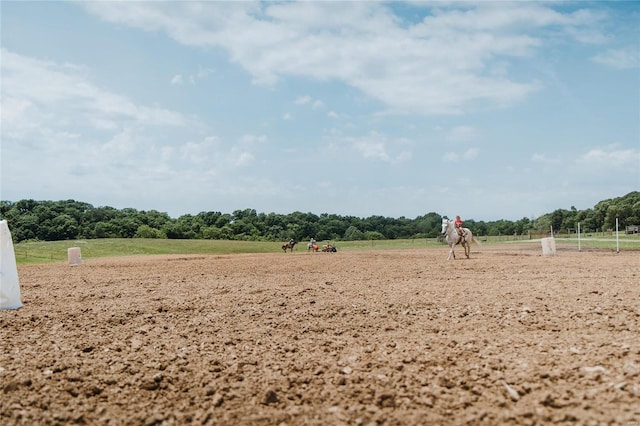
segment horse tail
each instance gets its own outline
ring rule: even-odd
[[[481,246],[481,244],[475,237],[474,235],[472,238],[472,242],[473,242],[479,246]]]

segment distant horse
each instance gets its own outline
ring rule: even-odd
[[[310,251],[314,251],[314,252],[318,251],[318,246],[316,243],[315,239],[311,239],[309,243],[307,244],[307,248],[308,252]]]
[[[291,238],[291,240],[290,241],[282,245],[282,248],[285,253],[287,252],[287,248],[288,249],[292,252],[294,248],[294,246],[299,242]]]
[[[455,260],[455,254],[454,249],[457,244],[461,244],[464,248],[466,257],[469,258],[470,254],[470,243],[473,242],[479,245],[480,244],[468,228],[462,228],[464,235],[460,235],[457,230],[454,221],[446,219],[442,219],[442,226],[441,233],[445,238],[450,248],[449,256],[447,260],[451,260],[452,255]]]

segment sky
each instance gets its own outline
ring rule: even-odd
[[[323,213],[362,217],[378,216],[415,218],[431,212],[483,221],[533,219],[558,209],[591,209],[600,201],[640,191],[640,1],[574,2],[459,2],[289,1],[285,2],[159,1],[123,2],[1,1],[0,200],[75,200],[119,209],[156,210],[174,217],[202,212],[254,209],[259,213]]]

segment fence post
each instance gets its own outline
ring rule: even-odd
[[[616,216],[616,253],[619,253],[619,234],[618,230],[619,230],[618,222],[618,218]]]
[[[578,250],[581,251],[581,242],[580,223],[578,223],[577,226],[578,246]]]

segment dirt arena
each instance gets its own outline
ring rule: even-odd
[[[465,424],[536,425],[549,424],[638,426],[640,420],[640,252],[578,251],[560,248],[556,256],[542,256],[540,245],[475,247],[470,260],[446,261],[447,247],[308,254],[303,248],[284,255],[276,244],[273,254],[134,257],[84,260],[81,266],[70,267],[65,263],[18,266],[24,307],[0,313],[0,425],[87,425],[380,425]]]

